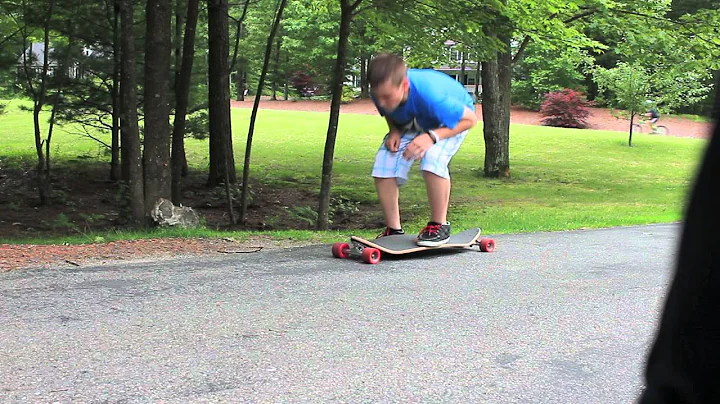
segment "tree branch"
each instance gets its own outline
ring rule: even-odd
[[[583,18],[591,15],[597,12],[599,10],[596,8],[590,8],[568,18],[562,21],[564,24],[568,24],[572,22]],[[531,36],[526,35],[516,53],[513,57],[511,63],[516,63],[521,59],[526,48],[529,44],[531,40]],[[550,19],[558,17],[558,14],[554,14],[549,17]]]
[[[645,14],[629,10],[618,9],[617,12],[623,14],[627,14],[650,19],[658,21],[666,22],[681,26],[688,33],[695,35],[700,40],[716,47],[720,47],[718,44],[704,37],[700,34],[694,31],[690,28],[688,28],[688,23],[683,21],[650,15]]]
[[[11,39],[17,34],[21,32],[23,28],[18,28],[16,31],[11,34],[1,41],[0,42],[0,46],[4,45],[3,44]]]
[[[522,56],[526,48],[530,42],[532,38],[528,35],[526,35],[523,40],[518,50],[514,56],[512,58],[511,63],[513,64],[517,62]]]
[[[575,15],[563,21],[566,25],[574,21],[596,13],[599,10],[596,8],[592,8],[585,11]]]

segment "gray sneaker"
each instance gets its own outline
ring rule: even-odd
[[[418,246],[433,247],[442,245],[447,243],[450,237],[451,228],[450,223],[440,224],[433,222],[429,222],[423,229],[418,236],[416,242]]]

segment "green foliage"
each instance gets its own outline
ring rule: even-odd
[[[585,50],[569,48],[564,51],[554,51],[547,48],[540,43],[533,43],[528,47],[522,60],[514,65],[512,89],[512,103],[533,109],[539,109],[545,95],[550,92],[567,88],[578,90],[583,87],[584,76],[581,72],[585,66],[589,66],[593,62]]]
[[[651,84],[647,73],[643,67],[620,62],[614,69],[596,68],[594,72],[594,78],[601,91],[607,91],[604,98],[614,107],[630,111],[632,115],[646,112],[649,108],[646,101],[651,95]]]
[[[719,47],[707,38],[717,37],[718,10],[695,10],[696,14],[685,14],[678,1],[670,8],[670,1],[651,2],[635,0],[617,4],[588,22],[585,32],[608,46],[607,51],[595,55],[597,65],[605,69],[612,69],[620,62],[644,69],[650,83],[649,96],[667,111],[684,111],[695,113],[708,109],[707,95],[712,83],[711,71],[718,68]]]
[[[292,217],[301,221],[305,223],[309,226],[314,226],[318,218],[318,214],[316,210],[309,206],[293,206],[285,209],[288,214]]]
[[[79,232],[79,228],[65,213],[61,213],[53,220],[48,224],[54,229],[71,229]]]
[[[353,87],[347,86],[343,86],[343,92],[341,102],[343,103],[347,103],[359,97],[359,91],[356,91]]]
[[[344,216],[348,216],[359,212],[359,201],[355,201],[341,195],[331,198],[329,215],[332,217],[336,215]]]
[[[209,117],[207,109],[202,109],[187,115],[186,120],[185,135],[201,140],[209,138]]]
[[[607,91],[604,95],[611,106],[627,110],[632,114],[645,112],[649,109],[648,100],[661,111],[670,112],[679,107],[696,103],[706,97],[711,87],[704,83],[705,74],[697,72],[685,72],[683,77],[674,69],[651,71],[639,65],[620,62],[614,69],[596,68],[594,72],[594,78],[601,91]]]

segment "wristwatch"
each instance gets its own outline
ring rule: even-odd
[[[427,132],[430,136],[432,139],[434,144],[438,142],[440,140],[438,135],[437,134],[434,130],[428,130]]]

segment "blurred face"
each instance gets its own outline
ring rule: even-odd
[[[390,79],[384,82],[372,89],[373,94],[380,107],[384,109],[388,113],[394,111],[399,105],[407,99],[409,86],[409,82],[406,76],[399,86],[393,85]]]

